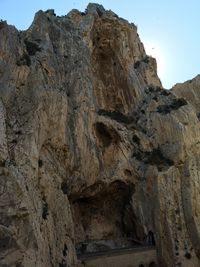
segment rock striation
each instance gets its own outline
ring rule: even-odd
[[[146,241],[149,231],[154,235],[159,262],[161,267],[183,266],[200,267],[200,107],[200,76],[191,81],[177,85],[168,91],[163,89],[157,73],[155,60],[147,55],[137,33],[136,26],[119,17],[111,11],[106,11],[101,5],[89,4],[85,13],[73,9],[67,16],[57,17],[53,10],[39,11],[35,16],[33,23],[27,31],[19,32],[15,27],[7,25],[5,21],[0,21],[0,195],[0,267],[55,267],[80,266],[75,250],[76,244],[88,240],[117,240],[130,237],[142,242]]]

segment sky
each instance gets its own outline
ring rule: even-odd
[[[140,38],[144,45],[147,53],[157,59],[158,73],[164,87],[170,89],[173,85],[193,78],[200,73],[200,15],[200,0],[123,0],[98,0],[98,3],[103,5],[106,9],[110,9],[120,16],[137,25]],[[56,14],[60,16],[65,15],[72,9],[78,9],[84,11],[88,3],[93,1],[81,0],[35,0],[31,1],[23,0],[0,0],[0,19],[7,20],[8,24],[15,25],[18,30],[25,30],[30,26],[36,12],[40,10],[54,9]]]

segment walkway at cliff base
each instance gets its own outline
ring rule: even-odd
[[[85,246],[89,244],[83,242],[79,244],[78,243],[77,252],[78,259],[82,262],[82,266],[91,267],[157,267],[157,256],[156,247],[152,245],[144,245],[136,243],[133,243],[132,246],[126,247],[116,248],[100,249],[100,251],[93,251],[89,249],[89,253]],[[84,251],[83,249],[84,246]]]

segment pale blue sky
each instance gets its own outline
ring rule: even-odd
[[[200,73],[200,0],[122,0],[99,0],[98,3],[103,5],[107,9],[111,9],[120,16],[127,19],[131,22],[134,22],[138,27],[138,31],[141,39],[145,46],[147,53],[157,57],[158,67],[158,72],[164,87],[169,88],[178,82],[182,82],[192,78]],[[35,0],[31,1],[19,0],[0,0],[0,19],[7,20],[8,23],[15,25],[18,29],[23,30],[29,27],[34,17],[34,13],[40,9],[44,10],[54,8],[57,15],[66,15],[72,8],[76,8],[82,11],[84,11],[88,3],[93,1],[81,0]]]

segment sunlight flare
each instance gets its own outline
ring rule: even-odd
[[[144,45],[147,55],[151,56],[155,58],[157,62],[157,69],[158,75],[161,79],[165,76],[166,66],[166,58],[165,54],[163,50],[159,44],[152,42],[147,42],[149,41],[145,42],[144,41]]]

